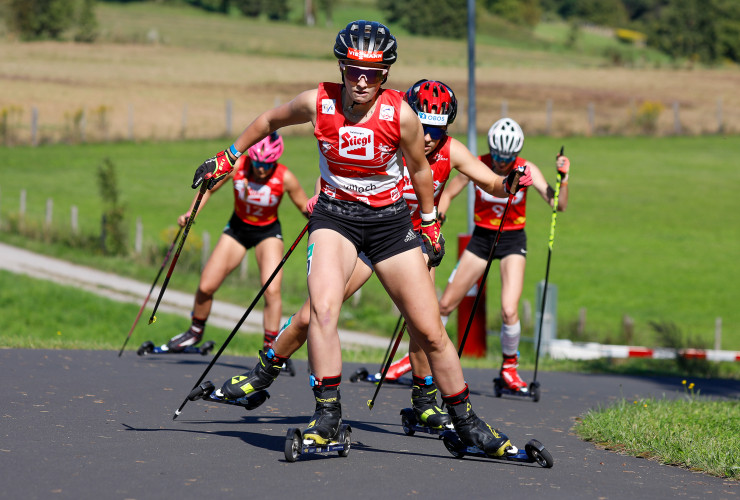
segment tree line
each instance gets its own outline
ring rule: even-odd
[[[639,42],[659,50],[676,59],[686,58],[694,61],[712,64],[725,61],[740,62],[740,1],[736,0],[476,0],[477,13],[496,17],[519,29],[532,30],[544,19],[562,19],[576,26],[583,23],[619,29],[620,39]],[[44,39],[59,39],[63,33],[73,30],[75,41],[94,42],[99,32],[94,10],[96,0],[6,0],[2,14],[9,30],[25,40]],[[414,35],[462,38],[467,34],[467,0],[377,0],[377,5],[385,17],[384,22],[397,24]],[[250,18],[263,17],[275,21],[288,21],[291,4],[290,0],[183,0],[207,11],[228,13],[234,10]],[[302,16],[307,25],[314,24],[317,10],[324,13],[328,23],[339,0],[304,0]],[[109,0],[125,2],[130,0]]]

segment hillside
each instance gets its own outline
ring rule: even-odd
[[[329,52],[341,20],[337,16],[334,27],[309,27],[204,13],[187,7],[147,3],[115,4],[100,3],[97,9],[102,31],[99,43],[88,45],[60,42],[21,43],[5,40],[0,43],[0,110],[5,118],[5,141],[11,143],[29,143],[32,108],[37,108],[41,142],[112,139],[169,139],[234,135],[266,106],[282,102],[322,80],[336,80],[338,72]],[[572,134],[639,133],[639,121],[646,118],[645,102],[660,112],[654,120],[659,134],[673,134],[680,122],[680,133],[714,133],[721,124],[725,132],[740,132],[740,72],[734,67],[719,69],[672,69],[649,52],[632,53],[634,67],[612,67],[603,56],[604,48],[616,43],[596,34],[588,34],[574,51],[562,48],[563,27],[543,26],[530,41],[498,39],[485,23],[477,42],[477,126],[483,132],[504,112],[518,119],[528,133]],[[400,56],[389,77],[389,86],[404,89],[420,78],[442,79],[456,90],[463,105],[453,133],[464,133],[467,96],[467,47],[464,41],[412,37],[399,32]],[[228,129],[226,109],[230,101],[232,128]],[[346,14],[361,15],[357,7]]]

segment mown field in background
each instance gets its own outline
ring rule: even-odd
[[[0,129],[0,143],[30,144],[32,108],[38,111],[38,139],[39,143],[120,140],[176,140],[182,138],[211,138],[234,134],[267,106],[285,101],[322,80],[337,80],[339,72],[330,52],[338,29],[354,18],[382,18],[372,2],[340,2],[331,27],[320,20],[315,27],[216,14],[174,3],[98,3],[101,37],[93,45],[53,42],[19,43],[0,36],[0,112],[7,112],[7,134]],[[678,123],[682,134],[714,133],[721,127],[728,133],[740,133],[740,72],[734,65],[709,69],[670,62],[653,51],[627,46],[611,37],[584,29],[576,45],[567,45],[568,27],[561,23],[542,23],[533,34],[480,15],[476,43],[476,104],[478,129],[483,133],[504,111],[518,120],[529,134],[566,135],[639,134],[654,124],[657,135],[674,134]],[[421,78],[441,79],[454,88],[462,104],[453,130],[463,134],[467,121],[467,41],[414,37],[391,25],[399,40],[399,59],[390,72],[387,86],[403,90]],[[225,109],[230,101],[233,127],[229,133]],[[616,66],[608,54],[616,53],[622,62]],[[548,123],[548,101],[553,109]],[[672,106],[678,106],[679,116],[675,117]]]
[[[733,163],[740,151],[737,137],[601,138],[558,139],[535,137],[526,139],[523,156],[538,164],[552,182],[554,178],[554,157],[562,144],[572,161],[571,194],[568,211],[559,214],[549,282],[558,287],[558,337],[652,346],[659,342],[649,323],[675,323],[692,344],[684,347],[713,347],[715,318],[721,317],[723,328],[722,348],[740,350],[740,311],[735,307],[740,271],[734,261],[740,250],[740,203],[732,192],[740,176]],[[201,161],[225,145],[220,141],[190,141],[178,143],[129,143],[6,149],[0,171],[0,239],[74,261],[106,269],[150,283],[160,265],[178,215],[187,209],[194,193],[190,188],[193,170]],[[79,210],[82,232],[97,235],[103,206],[96,186],[96,169],[107,156],[115,163],[133,245],[134,222],[139,216],[143,222],[145,246],[159,245],[162,253],[150,259],[95,256],[43,242],[30,242],[8,229],[18,214],[20,189],[27,189],[27,225],[43,226],[46,198],[54,198],[54,227],[68,233],[70,207],[75,204]],[[391,303],[375,278],[365,286],[358,304],[344,307],[342,326],[389,335],[396,321]],[[551,211],[545,203],[532,195],[528,213],[528,264],[523,299],[534,305],[535,284],[544,278]],[[296,172],[305,189],[310,190],[317,173],[314,139],[290,136],[283,161]],[[211,199],[190,233],[195,244],[204,230],[210,232],[213,244],[232,211],[232,195],[224,189]],[[448,256],[439,268],[436,287],[441,291],[455,263],[456,235],[467,230],[465,196],[458,197],[443,228],[448,242]],[[289,314],[306,298],[304,244],[285,264],[284,313]],[[234,275],[219,293],[218,298],[247,306],[259,289],[252,253],[246,283]],[[196,253],[190,273],[186,260],[177,267],[169,287],[193,293],[198,280]],[[285,241],[292,242],[306,221],[288,202],[281,207]],[[495,265],[489,278],[488,309],[489,329],[499,329],[498,274]],[[625,314],[635,320],[633,338],[625,339],[621,327]],[[586,311],[585,334],[576,334],[580,309]],[[454,335],[456,322],[452,318],[448,329]],[[532,325],[525,325],[525,336],[531,334]]]

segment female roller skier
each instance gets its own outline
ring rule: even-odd
[[[308,348],[312,387],[316,402],[315,412],[303,434],[305,443],[325,444],[336,438],[341,422],[340,386],[342,362],[337,323],[346,288],[360,252],[364,252],[391,298],[406,319],[409,333],[427,355],[434,380],[441,393],[455,428],[464,444],[480,448],[492,456],[501,456],[513,447],[507,437],[480,419],[473,410],[457,353],[439,318],[436,294],[402,194],[403,155],[411,183],[418,199],[422,222],[420,229],[432,263],[438,262],[443,254],[443,243],[435,211],[433,176],[424,152],[423,127],[401,92],[381,88],[397,56],[397,44],[387,27],[377,22],[359,20],[350,23],[337,34],[334,49],[343,83],[320,83],[318,88],[303,92],[287,103],[262,113],[242,133],[231,147],[205,162],[195,172],[193,187],[198,187],[208,173],[213,173],[216,179],[230,171],[239,155],[250,146],[278,128],[308,122],[313,123],[320,156],[321,190],[309,221],[307,276],[310,305]]]

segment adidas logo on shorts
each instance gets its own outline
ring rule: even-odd
[[[414,229],[410,229],[405,238],[404,242],[408,242],[416,239],[416,233],[412,230]]]

